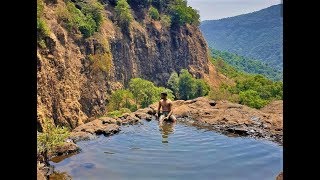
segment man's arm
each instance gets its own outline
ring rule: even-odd
[[[172,106],[172,102],[170,102],[169,105],[170,112],[169,112],[167,117],[165,118],[169,119],[170,115],[171,116],[173,112]]]
[[[157,112],[158,118],[160,114],[161,102],[159,101]]]

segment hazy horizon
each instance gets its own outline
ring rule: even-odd
[[[275,5],[282,3],[282,1],[280,0],[188,0],[188,5],[193,7],[195,9],[199,10],[200,16],[201,21],[208,20],[215,20],[230,17],[248,13],[256,11]]]

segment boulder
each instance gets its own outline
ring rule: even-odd
[[[86,140],[91,140],[95,138],[96,136],[87,132],[71,132],[69,138],[73,140],[75,142]]]
[[[72,153],[79,152],[80,150],[80,149],[75,143],[71,142],[67,142],[63,144],[64,145],[59,146],[55,149],[54,154],[59,156],[64,155],[70,154]]]
[[[120,131],[120,127],[119,126],[115,124],[111,124],[103,123],[103,121],[99,119],[97,119],[93,121],[79,126],[72,131],[75,132],[87,132],[87,133],[100,135],[101,134],[107,135],[114,134]]]

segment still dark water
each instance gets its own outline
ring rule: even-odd
[[[64,172],[70,175],[74,179],[79,179],[83,180],[92,179],[102,180],[109,179],[204,179],[229,180],[274,180],[278,173],[282,171],[283,161],[283,148],[274,143],[268,141],[256,140],[251,138],[229,137],[210,131],[179,123],[173,127],[170,125],[164,125],[161,131],[156,120],[148,122],[144,120],[143,125],[138,125],[122,126],[119,134],[109,137],[101,136],[93,141],[84,141],[76,143],[83,149],[81,153],[70,157],[58,163],[50,163],[55,166],[55,171]]]

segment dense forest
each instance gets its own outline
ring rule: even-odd
[[[283,70],[283,19],[281,15],[282,5],[279,4],[251,13],[218,20],[209,20],[201,22],[200,28],[207,41],[209,46],[215,49],[226,51],[265,62],[266,63],[279,70]]]
[[[226,62],[231,65],[236,69],[240,71],[242,71],[253,74],[259,74],[263,75],[272,80],[277,81],[282,81],[283,77],[283,73],[279,70],[261,61],[246,57],[237,55],[238,54],[231,53],[224,51],[220,51],[215,49],[211,49],[211,53],[213,58],[218,59],[222,59]]]
[[[260,74],[251,74],[238,70],[232,66],[222,59],[218,59],[212,58],[211,61],[216,67],[218,70],[229,78],[234,80],[235,84],[231,85],[224,84],[219,88],[211,89],[209,96],[211,99],[220,100],[228,100],[233,102],[243,104],[255,108],[259,109],[263,107],[269,103],[274,100],[283,100],[283,81],[273,81]]]

